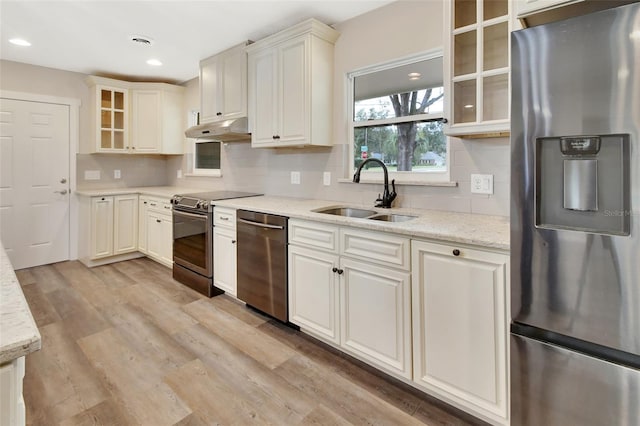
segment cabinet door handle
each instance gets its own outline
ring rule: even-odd
[[[223,114],[221,112],[217,112],[216,114],[217,116],[221,116]]]
[[[345,272],[344,271],[343,269],[338,269],[338,271],[337,271],[339,275],[341,275]]]
[[[231,243],[234,244],[236,243],[236,240],[232,240]]]
[[[453,253],[454,256],[459,256],[461,253],[459,249],[454,249],[452,253]]]
[[[338,268],[334,267],[332,268],[332,272],[336,273],[337,271],[338,273]]]
[[[156,220],[157,223],[161,223],[161,220],[160,219],[156,219]]]

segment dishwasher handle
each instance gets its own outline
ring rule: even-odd
[[[286,228],[283,226],[277,225],[273,225],[257,222],[250,221],[243,219],[237,218],[237,222],[258,227],[272,229],[283,230]]]

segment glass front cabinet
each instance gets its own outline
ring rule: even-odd
[[[448,125],[444,128],[447,135],[463,137],[480,137],[505,136],[509,135],[510,97],[510,62],[511,2],[507,0],[451,0],[445,8],[445,93],[447,93],[446,106]]]
[[[128,101],[128,90],[117,88],[97,85],[95,88],[97,96],[99,96],[99,104],[95,106],[99,109],[99,122],[97,130],[97,140],[99,141],[98,152],[127,151],[127,133],[128,113],[127,109]]]

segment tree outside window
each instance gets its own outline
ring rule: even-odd
[[[442,126],[444,93],[442,81],[442,56],[418,62],[354,76],[353,131],[353,167],[357,168],[366,158],[376,158],[384,162],[389,171],[422,173],[447,171],[447,142]],[[382,169],[377,163],[368,163],[365,167],[374,171]]]

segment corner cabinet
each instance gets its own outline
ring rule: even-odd
[[[249,42],[245,42],[216,55],[201,61],[199,77],[201,106],[200,115],[200,123],[208,123],[239,118],[247,116],[247,55],[245,48]]]
[[[268,37],[246,47],[248,55],[248,109],[250,130],[252,134],[252,147],[323,146],[332,146],[333,48],[339,34],[330,27],[314,19],[310,19],[286,30]]]
[[[452,0],[445,4],[445,60],[444,79],[446,96],[445,100],[448,123],[444,133],[451,136],[473,137],[508,136],[510,129],[510,34],[512,27],[512,0]]]
[[[501,253],[412,240],[412,307],[413,329],[413,380],[419,387],[436,396],[494,424],[508,424],[508,361],[507,354],[508,318],[507,305],[509,256]]]
[[[82,153],[159,154],[183,154],[184,130],[185,125],[183,110],[184,87],[162,83],[135,83],[93,76],[89,76],[86,80],[90,90],[91,120],[91,135],[81,147]]]

